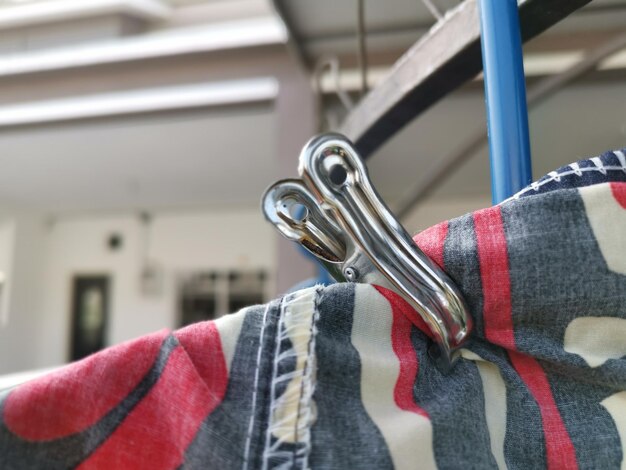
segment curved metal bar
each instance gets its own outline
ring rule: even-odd
[[[443,97],[477,75],[481,70],[480,32],[476,0],[465,0],[462,4],[452,10],[425,35],[416,42],[394,65],[390,74],[367,94],[347,117],[340,128],[340,132],[352,140],[363,158],[367,158],[405,125]],[[522,0],[519,5],[519,12],[522,41],[528,41],[586,4],[592,0]]]

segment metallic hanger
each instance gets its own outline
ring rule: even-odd
[[[370,182],[367,170],[362,160],[348,139],[338,134],[325,134],[314,138],[306,144],[300,156],[299,172],[302,179],[286,179],[273,184],[263,196],[263,209],[265,216],[286,238],[299,243],[320,259],[336,280],[375,284],[389,288],[403,297],[418,313],[430,328],[434,341],[440,346],[433,351],[443,367],[452,365],[459,349],[471,333],[472,320],[459,290],[448,276],[417,247],[409,235],[386,206]]]

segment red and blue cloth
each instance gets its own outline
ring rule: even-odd
[[[340,284],[297,291],[273,302],[173,332],[163,331],[111,348],[0,395],[0,469],[133,468],[144,469],[405,468],[617,469],[626,467],[626,162],[621,151],[559,169],[507,202],[435,226],[414,238],[420,247],[447,272],[463,292],[475,321],[475,333],[453,370],[442,374],[429,355],[430,334],[414,310],[393,292],[370,285]]]

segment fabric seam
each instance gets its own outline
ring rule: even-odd
[[[611,165],[603,165],[600,159],[596,157],[588,159],[596,166],[580,168],[579,163],[573,163],[568,166],[572,169],[560,173],[553,171],[548,174],[546,179],[533,182],[527,187],[523,189],[512,197],[511,199],[517,199],[531,190],[537,191],[544,185],[555,181],[559,182],[561,178],[573,175],[582,176],[584,172],[599,172],[606,176],[607,171],[620,171],[626,173],[626,159],[623,152],[619,151],[614,151],[613,154],[620,160],[621,166]]]
[[[315,350],[317,331],[317,324],[319,317],[319,309],[320,293],[323,288],[319,286],[315,290],[314,312],[311,324],[311,335],[308,346],[307,357],[303,373],[303,380],[301,386],[300,400],[298,410],[298,422],[300,421],[302,401],[305,399],[306,392],[308,401],[306,409],[307,416],[304,424],[309,426],[306,430],[307,436],[305,444],[305,456],[303,460],[303,468],[308,468],[308,460],[311,449],[311,443],[310,428],[312,408],[311,400],[315,391],[315,384],[313,376],[315,361]],[[298,439],[298,426],[295,427],[296,439]]]
[[[268,319],[268,315],[271,304],[268,304],[265,310],[263,317],[262,326],[260,334],[255,370],[255,376],[253,388],[252,406],[248,429],[246,439],[243,462],[243,470],[248,470],[249,466],[250,449],[254,425],[256,411],[258,391],[258,387],[260,376],[260,369],[264,338]]]
[[[308,328],[309,338],[307,346],[306,357],[301,372],[295,371],[288,372],[278,375],[279,366],[282,361],[297,357],[297,352],[293,346],[285,351],[280,352],[280,347],[284,339],[289,339],[289,329],[285,327],[285,320],[287,315],[291,315],[289,308],[291,304],[302,299],[302,295],[298,296],[298,293],[285,297],[281,306],[277,331],[270,391],[269,420],[264,451],[262,469],[270,468],[270,458],[275,457],[284,457],[288,452],[278,450],[280,446],[285,440],[280,438],[273,445],[270,438],[279,430],[283,429],[284,420],[294,418],[294,444],[301,444],[305,446],[288,451],[292,455],[289,462],[283,462],[279,467],[295,468],[299,458],[302,468],[308,468],[308,459],[311,447],[310,438],[310,427],[312,411],[312,398],[315,387],[313,376],[315,361],[315,341],[317,333],[317,320],[319,316],[319,298],[322,287],[316,287],[314,295],[313,310]],[[274,413],[279,406],[280,397],[276,396],[276,385],[283,382],[292,380],[299,376],[301,379],[295,416],[293,414],[279,421],[274,421]]]

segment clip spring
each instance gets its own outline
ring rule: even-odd
[[[449,277],[417,247],[408,234],[386,206],[370,182],[366,167],[349,140],[338,134],[327,134],[310,139],[300,155],[299,173],[302,179],[286,179],[273,184],[263,196],[263,210],[266,218],[277,227],[283,236],[299,243],[321,260],[334,278],[341,281],[377,284],[391,289],[408,301],[430,328],[434,340],[440,348],[439,359],[443,366],[450,366],[454,361],[458,351],[471,332],[472,320],[459,290]]]

